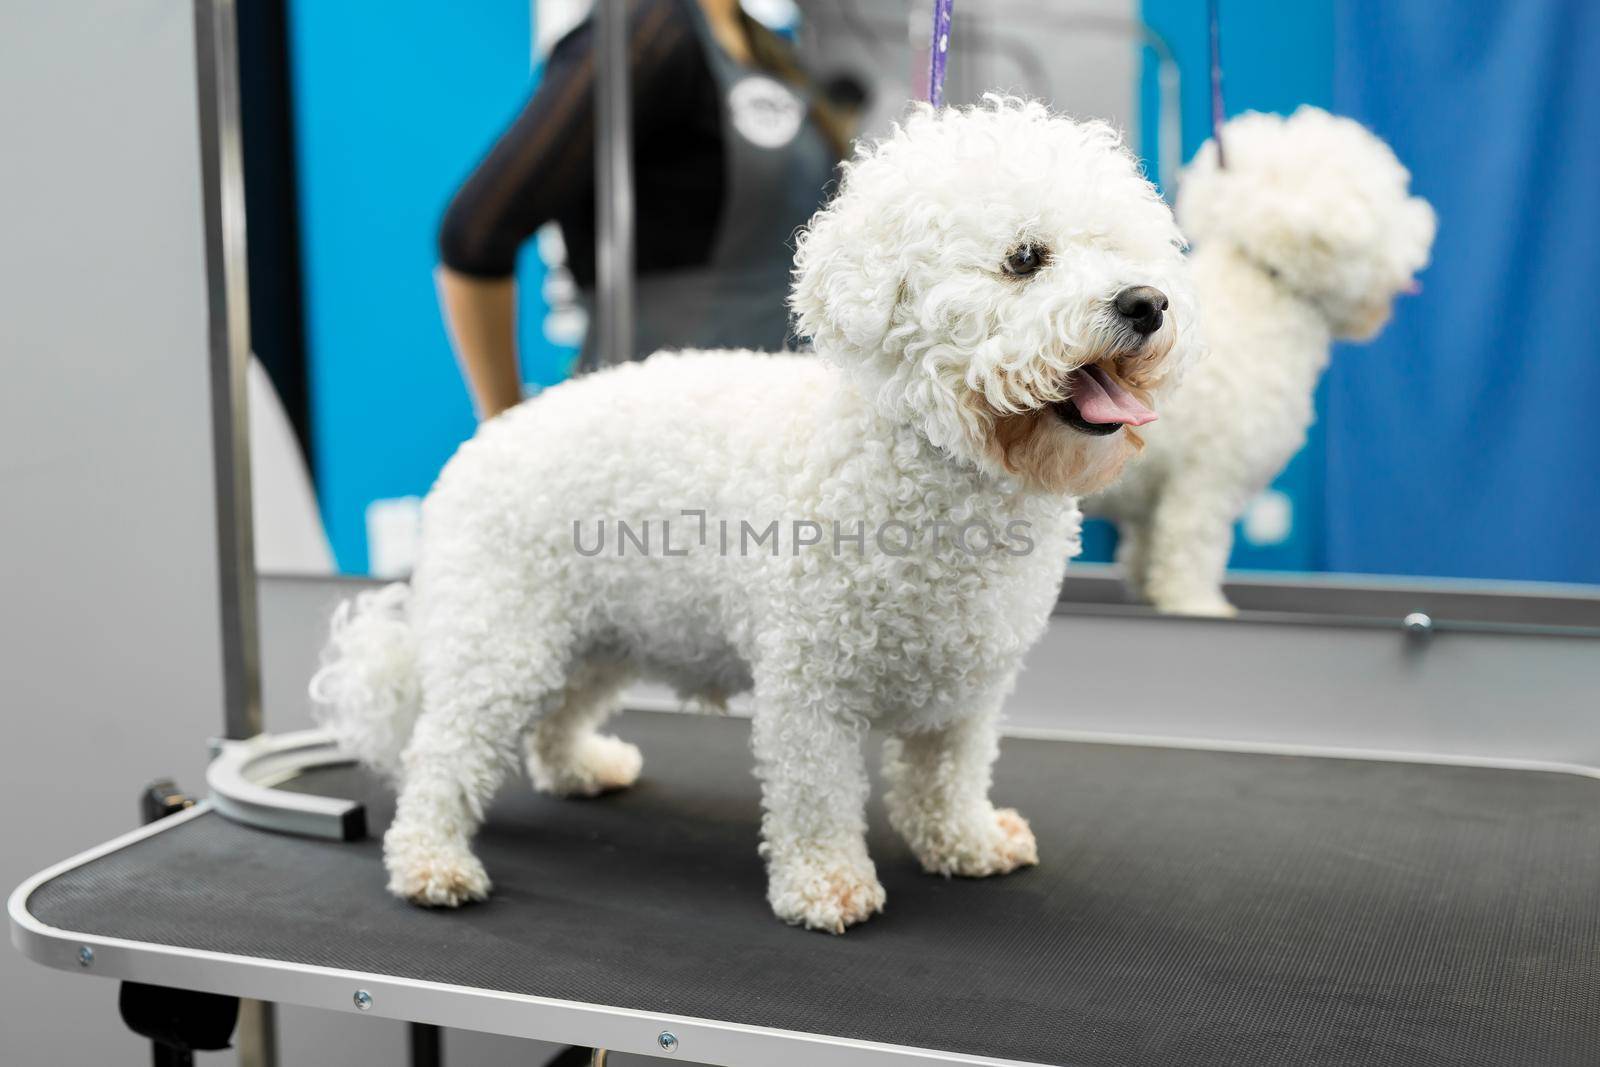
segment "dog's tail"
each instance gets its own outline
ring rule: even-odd
[[[329,637],[322,654],[322,664],[309,684],[316,719],[333,735],[340,748],[391,779],[398,775],[401,753],[409,739],[422,704],[416,642],[408,611],[411,590],[406,583],[395,583],[376,590],[367,591],[341,603],[333,615]]]

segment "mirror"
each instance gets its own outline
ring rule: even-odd
[[[1527,32],[1476,41],[1480,29],[1441,10],[1397,15],[1377,0],[1282,5],[1266,12],[1223,4],[1216,35],[1226,115],[1220,168],[1211,139],[1211,29],[1202,3],[1090,0],[1068,4],[999,0],[958,10],[945,97],[966,104],[992,88],[1018,92],[1122,129],[1191,240],[1210,352],[1147,436],[1147,451],[1119,488],[1088,502],[1083,554],[1064,596],[1101,608],[1151,601],[1174,613],[1349,610],[1347,589],[1467,588],[1532,596],[1521,621],[1593,616],[1596,550],[1599,364],[1581,285],[1600,149],[1537,80],[1502,73],[1545,66],[1556,30],[1523,13]],[[368,12],[359,5],[288,4],[287,20],[240,12],[249,233],[258,547],[261,570],[404,576],[416,555],[419,498],[477,421],[464,370],[476,369],[479,410],[565,381],[593,352],[594,283],[603,257],[594,210],[593,29],[585,0],[515,2]],[[925,87],[930,3],[876,0],[637,0],[628,14],[633,116],[635,340],[641,352],[664,346],[796,346],[783,302],[795,230],[830,193],[834,165],[853,137],[880,134]]]

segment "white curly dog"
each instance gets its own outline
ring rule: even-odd
[[[1356,122],[1307,106],[1290,117],[1251,113],[1232,119],[1222,129],[1226,166],[1218,168],[1215,145],[1208,141],[1184,174],[1177,201],[1177,219],[1194,248],[1189,260],[1210,354],[1187,375],[1147,437],[1149,446],[1112,489],[1084,502],[1086,513],[1115,519],[1119,532],[1118,556],[1133,592],[1166,613],[1232,615],[1221,587],[1237,519],[1303,445],[1313,418],[1313,395],[1335,340],[1371,340],[1389,320],[1395,296],[1413,287],[1413,275],[1427,264],[1437,222],[1430,205],[1408,193],[1410,176],[1387,145]]]
[[[819,357],[711,351],[665,354],[560,385],[483,426],[447,465],[423,506],[423,548],[413,582],[366,594],[341,608],[313,692],[342,743],[399,779],[398,812],[383,841],[392,892],[420,904],[451,906],[487,895],[491,882],[469,846],[491,796],[520,758],[537,789],[578,797],[631,785],[642,769],[636,747],[598,731],[629,680],[649,675],[713,706],[737,691],[754,689],[753,749],[763,793],[762,833],[771,908],[786,921],[836,933],[882,909],[885,897],[863,839],[868,781],[860,748],[869,725],[884,729],[889,816],[928,872],[985,877],[1037,862],[1029,823],[988,799],[1001,703],[1050,612],[1080,528],[1075,497],[1107,484],[1139,446],[1134,428],[1156,417],[1148,405],[1193,348],[1180,236],[1169,211],[1109,126],[1054,117],[1040,104],[996,97],[973,109],[917,110],[881,144],[859,148],[834,199],[799,237],[792,304]]]

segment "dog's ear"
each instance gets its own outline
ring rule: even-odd
[[[1431,203],[1419,196],[1413,196],[1408,199],[1401,213],[1401,219],[1397,227],[1399,231],[1398,243],[1400,243],[1405,263],[1414,273],[1426,267],[1431,260],[1431,250],[1437,233],[1438,223],[1437,214]]]
[[[818,352],[836,360],[854,353],[869,358],[883,351],[897,304],[903,299],[904,269],[892,252],[904,245],[896,222],[904,201],[889,203],[865,193],[892,175],[860,173],[867,169],[884,171],[869,158],[853,164],[838,195],[814,216],[807,228],[798,234],[790,302],[798,336],[811,338]]]

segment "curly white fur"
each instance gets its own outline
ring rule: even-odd
[[[398,591],[363,600],[337,618],[328,659],[313,688],[339,735],[373,759],[420,700],[420,715],[404,752],[397,815],[384,840],[391,890],[420,904],[455,905],[490,891],[469,841],[503,776],[522,760],[538,788],[581,796],[631,783],[640,770],[637,749],[595,732],[629,679],[650,674],[710,703],[754,687],[753,745],[763,792],[762,846],[773,910],[789,922],[837,932],[881,909],[885,898],[864,842],[863,734],[874,724],[893,737],[885,755],[892,819],[929,871],[981,877],[1037,860],[1027,821],[988,801],[998,713],[1024,652],[1042,631],[1079,533],[1075,494],[1103,485],[1138,448],[1131,430],[1089,437],[1053,414],[1075,369],[1090,361],[1153,397],[1194,348],[1178,233],[1171,216],[1108,127],[1052,116],[1039,104],[997,98],[972,110],[918,110],[882,144],[860,150],[834,201],[799,240],[793,305],[820,358],[733,353],[665,354],[558,386],[484,426],[451,460],[424,504],[423,550],[403,615]],[[1172,303],[1162,327],[1145,338],[1121,327],[1110,301],[1126,285],[1160,286]],[[1022,240],[1048,251],[1048,262],[1030,277],[1007,276],[1001,265]],[[999,535],[991,549],[947,534],[972,519]],[[783,542],[749,549],[741,524],[762,532],[777,519]],[[788,534],[794,522],[816,523],[821,533]]]
[[[1207,142],[1185,174],[1177,203],[1178,220],[1195,247],[1190,261],[1211,354],[1187,376],[1148,433],[1148,448],[1113,488],[1085,502],[1086,512],[1116,519],[1120,534],[1118,556],[1133,591],[1166,613],[1232,615],[1221,588],[1236,520],[1302,446],[1313,417],[1313,394],[1334,340],[1368,340],[1388,322],[1393,302],[1427,263],[1437,222],[1429,204],[1408,193],[1410,176],[1387,145],[1357,122],[1304,106],[1291,117],[1252,113],[1235,118],[1222,128],[1227,167],[1218,169],[1214,144]]]
[[[408,617],[409,585],[395,582],[380,589],[364,592],[338,606],[330,625],[330,635],[323,653],[324,666],[311,679],[310,691],[318,719],[331,732],[338,745],[390,779],[398,779],[401,754],[410,737],[421,703],[414,634]]]

